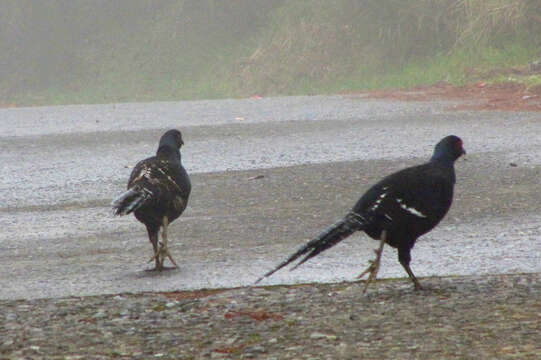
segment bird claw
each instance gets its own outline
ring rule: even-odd
[[[366,293],[368,287],[370,283],[376,279],[378,271],[379,271],[379,261],[369,260],[370,264],[357,278],[359,279],[363,277],[368,273],[369,273],[369,275],[366,281],[365,286],[362,293]]]
[[[383,252],[383,248],[386,241],[386,234],[385,230],[382,234],[382,236],[379,248],[374,250],[375,254],[376,254],[376,258],[372,260],[369,260],[370,265],[356,278],[361,279],[365,274],[369,273],[363,292],[365,293],[370,283],[376,279],[380,266],[381,257]]]
[[[167,252],[166,254],[169,259],[174,266],[174,268],[178,268],[178,266],[168,251]]]
[[[158,271],[156,272],[161,272],[165,270],[172,270],[177,269],[177,267],[171,266],[164,266],[160,267],[156,267],[149,269],[145,269],[146,272],[153,272]]]
[[[146,262],[148,263],[152,262],[154,260],[159,257],[159,252],[157,252]]]
[[[174,260],[169,252],[168,248],[166,247],[161,243],[159,248],[153,256],[149,259],[149,263],[155,260],[157,260],[157,264],[160,266],[156,266],[155,270],[160,270],[164,269],[163,262],[166,256],[168,258],[174,266],[174,268],[178,268],[177,264]]]

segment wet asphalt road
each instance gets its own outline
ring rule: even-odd
[[[439,138],[452,133],[463,137],[468,154],[467,161],[458,161],[456,197],[451,212],[438,228],[419,240],[413,251],[412,269],[419,277],[452,275],[533,272],[541,272],[541,114],[501,112],[454,112],[450,102],[404,103],[369,100],[351,96],[295,97],[261,99],[0,109],[0,299],[10,299],[242,286],[249,284],[312,236],[345,213],[370,184],[392,171],[426,160]],[[133,164],[155,152],[158,138],[165,129],[180,128],[184,133],[183,163],[192,176],[193,190],[187,211],[170,227],[171,251],[181,268],[161,273],[144,272],[152,252],[143,226],[132,217],[112,218],[109,201],[123,190]],[[280,271],[262,284],[351,280],[361,272],[378,243],[359,233],[293,272]],[[379,278],[406,276],[396,259],[395,249],[386,248]]]

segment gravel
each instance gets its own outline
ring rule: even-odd
[[[419,292],[414,291],[409,280],[378,280],[363,294],[364,283],[310,284],[162,293],[126,294],[32,300],[0,301],[0,359],[304,359],[541,359],[541,274],[508,275],[430,278],[420,279],[427,289]]]

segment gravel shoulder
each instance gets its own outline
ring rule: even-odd
[[[187,292],[128,294],[52,299],[0,301],[0,359],[239,359],[522,359],[541,359],[539,336],[541,329],[541,274],[519,274],[434,278],[420,279],[427,289],[419,292],[413,291],[410,281],[404,279],[376,281],[363,295],[364,282],[256,287]]]

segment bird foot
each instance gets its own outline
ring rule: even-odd
[[[376,279],[378,271],[379,271],[380,256],[373,260],[369,260],[370,264],[357,278],[360,279],[363,277],[368,273],[369,273],[365,286],[362,293],[366,293],[368,287],[370,283]]]
[[[174,260],[169,252],[168,248],[162,243],[160,243],[160,247],[159,248],[156,252],[153,257],[150,258],[148,262],[153,262],[151,261],[156,260],[156,265],[154,269],[151,269],[151,271],[158,270],[156,271],[167,270],[177,268],[178,268],[178,266]],[[174,265],[174,267],[167,267],[163,266],[163,263],[165,259],[165,257],[169,258],[169,259]]]
[[[146,269],[143,271],[150,272],[160,272],[166,270],[173,270],[178,268],[174,266],[164,266],[158,267],[160,266],[154,266],[156,267],[150,269]]]
[[[368,279],[366,281],[365,288],[364,286],[363,294],[365,293],[370,283],[376,279],[380,266],[380,262],[386,240],[386,232],[384,231],[381,238],[380,244],[379,248],[374,250],[376,257],[374,260],[369,260],[370,265],[356,278],[361,279],[365,274],[369,273]]]
[[[414,289],[415,291],[419,291],[424,290],[424,289],[419,282],[415,279],[414,282]]]

